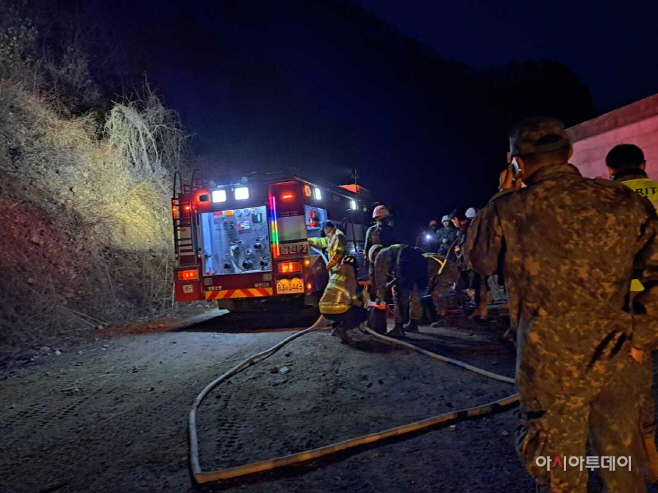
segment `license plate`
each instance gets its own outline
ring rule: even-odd
[[[304,293],[304,286],[302,278],[294,278],[292,279],[282,279],[277,281],[276,288],[277,294],[289,294]]]

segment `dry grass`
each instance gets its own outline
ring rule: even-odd
[[[171,270],[173,260],[169,195],[173,172],[181,168],[187,140],[175,112],[165,107],[147,84],[133,98],[112,102],[104,99],[90,69],[86,38],[64,12],[54,11],[46,0],[8,0],[0,3],[0,204],[4,213],[0,217],[0,251],[0,291],[5,295],[0,306],[0,342],[27,343],[80,326],[89,327],[99,321],[114,322],[170,304]]]
[[[88,326],[96,319],[112,322],[166,306],[170,302],[171,272],[173,260],[169,195],[173,171],[179,168],[187,137],[181,129],[175,114],[164,107],[150,91],[146,100],[125,101],[115,104],[100,128],[98,115],[66,118],[57,113],[47,100],[42,100],[16,82],[0,81],[0,172],[4,182],[0,191],[8,198],[20,221],[14,225],[9,214],[0,220],[0,226],[11,233],[4,236],[3,248],[21,249],[21,254],[10,264],[0,266],[9,273],[0,282],[3,288],[21,293],[0,309],[0,341],[31,342],[43,335],[67,330],[73,326]]]

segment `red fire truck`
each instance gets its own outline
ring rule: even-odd
[[[303,298],[307,305],[316,305],[328,279],[323,252],[308,245],[307,238],[321,236],[323,220],[332,219],[346,235],[350,252],[362,258],[370,202],[366,190],[355,184],[338,187],[304,177],[300,173],[292,171],[284,174],[248,174],[238,179],[204,180],[193,177],[190,185],[183,184],[180,175],[176,177],[172,202],[175,248],[177,263],[174,269],[175,300],[180,302],[202,300],[217,301],[221,308],[245,311],[263,306],[264,302],[278,299]]]

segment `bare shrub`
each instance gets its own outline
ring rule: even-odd
[[[123,160],[133,165],[133,175],[138,178],[157,179],[168,176],[180,168],[181,158],[185,153],[189,136],[182,129],[177,113],[163,105],[160,99],[145,82],[142,98],[135,100],[128,100],[114,105],[105,124],[108,145],[115,148]]]

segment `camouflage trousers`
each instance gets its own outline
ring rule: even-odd
[[[396,323],[406,324],[411,319],[419,321],[422,313],[422,308],[420,300],[418,285],[414,284],[412,288],[396,286],[394,298],[395,308],[395,317]]]
[[[448,262],[440,275],[438,271],[430,273],[430,288],[432,301],[436,311],[437,316],[441,318],[447,316],[449,307],[448,298],[451,291],[452,284],[456,282],[459,275],[459,271],[457,265],[452,262]]]
[[[546,392],[536,392],[531,395],[522,395],[520,410],[521,421],[517,431],[517,451],[528,472],[534,477],[539,485],[546,485],[548,491],[555,493],[587,493],[588,472],[586,468],[563,466],[554,463],[555,458],[585,457],[589,437],[593,456],[631,457],[631,469],[619,466],[614,470],[598,468],[609,493],[646,493],[646,484],[641,468],[645,461],[638,401],[643,390],[642,364],[632,361],[622,370],[616,372],[597,394],[587,398],[576,395],[563,395]],[[537,457],[548,457],[551,465],[550,470],[538,464]]]
[[[476,305],[476,308],[473,314],[483,319],[488,318],[488,305],[494,300],[489,286],[489,277],[477,275],[474,279],[473,289],[475,290],[475,294],[474,301]]]

